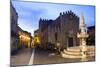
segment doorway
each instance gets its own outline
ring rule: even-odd
[[[73,45],[73,37],[69,37],[68,40],[68,47],[72,47]]]

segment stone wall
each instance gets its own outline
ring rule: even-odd
[[[61,47],[63,48],[69,46],[77,46],[78,45],[77,38],[77,33],[79,29],[79,17],[75,15],[72,11],[68,11],[68,12],[59,13],[61,14],[54,20],[48,20],[40,19],[39,25],[39,29],[42,41],[42,43],[43,45],[49,42],[50,43],[54,44],[56,47],[56,45],[59,41]],[[71,41],[72,42],[74,43],[72,44],[73,43],[69,43],[69,38]]]

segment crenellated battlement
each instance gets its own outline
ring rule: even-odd
[[[48,26],[50,24],[54,21],[50,19],[41,19],[40,17],[39,23],[39,27],[41,27],[41,29],[46,29]]]
[[[65,12],[60,12],[60,15],[59,16],[57,19],[53,20],[49,19],[44,19],[40,18],[39,23],[39,25],[46,26],[47,26],[51,23],[58,19],[59,19],[59,18],[60,17],[67,18],[65,19],[69,18],[76,19],[76,20],[80,18],[75,14],[75,13],[70,10]]]
[[[66,16],[68,17],[71,16],[74,18],[79,18],[75,13],[70,10],[68,11],[59,13],[61,14],[59,15],[63,17]]]
[[[40,21],[43,22],[48,22],[50,20],[46,19],[41,19],[40,17]]]
[[[41,19],[40,17],[39,23],[42,24],[49,24],[49,22],[53,22],[53,20],[49,19]]]

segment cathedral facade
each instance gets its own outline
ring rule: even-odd
[[[56,46],[58,42],[60,44],[58,45],[62,48],[66,48],[69,47],[78,46],[79,45],[78,42],[79,44],[77,37],[77,33],[79,30],[79,17],[76,15],[71,11],[67,11],[67,12],[60,13],[58,17],[54,20],[40,19],[39,24],[39,32],[41,40],[41,44],[44,46],[48,45],[48,43],[50,43]]]

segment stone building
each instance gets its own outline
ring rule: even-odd
[[[11,25],[11,30],[13,33],[17,33],[18,29],[17,27],[18,25],[18,14],[12,4],[9,6],[11,6],[10,9],[11,13],[10,13]]]
[[[89,34],[88,43],[87,45],[95,45],[95,26],[89,26],[87,29],[87,33]]]
[[[37,47],[35,46],[40,46],[40,41],[39,30],[38,29],[34,31],[34,46]]]
[[[53,45],[57,46],[57,43],[59,43],[61,48],[64,48],[71,47],[79,45],[78,42],[77,37],[77,33],[79,30],[79,17],[76,15],[71,11],[67,11],[67,12],[60,13],[60,15],[54,20],[40,19],[39,24],[39,32],[41,40],[41,44],[44,46],[45,46],[49,43],[53,44]]]
[[[19,44],[19,48],[26,47],[30,48],[31,47],[31,43],[32,39],[31,33],[28,32],[23,30],[19,27],[18,28],[19,40],[20,41]]]
[[[10,26],[11,30],[11,53],[13,53],[17,51],[18,41],[18,32],[17,34],[18,30],[18,27],[17,29],[18,25],[18,15],[15,9],[12,4],[11,2],[10,7],[10,13],[11,11],[10,16],[11,26],[10,24],[11,28]]]

